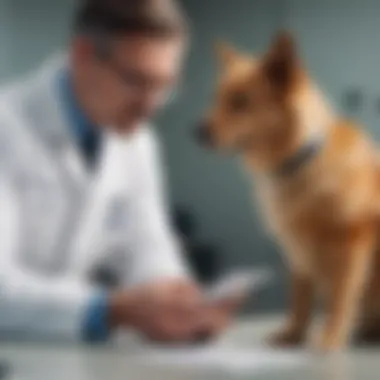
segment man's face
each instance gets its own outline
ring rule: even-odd
[[[121,132],[130,132],[138,125],[154,116],[157,111],[165,104],[177,83],[181,68],[185,47],[184,41],[179,38],[165,38],[142,36],[133,36],[114,42],[108,54],[102,57],[97,54],[94,48],[83,41],[74,44],[74,65],[77,69],[77,76],[83,90],[82,92],[83,102],[87,104],[93,120],[99,124],[110,126]]]

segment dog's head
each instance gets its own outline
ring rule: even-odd
[[[302,106],[302,99],[306,98],[297,94],[306,94],[309,86],[306,74],[301,67],[294,41],[291,35],[282,31],[275,39],[267,54],[260,58],[244,55],[236,51],[230,46],[223,44],[217,46],[218,55],[221,65],[221,73],[214,104],[205,117],[197,130],[198,138],[209,146],[241,152],[249,151],[255,156],[260,165],[267,166],[273,165],[295,147],[302,137],[303,132],[301,126],[299,110]]]

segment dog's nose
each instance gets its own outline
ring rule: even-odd
[[[211,145],[212,143],[212,137],[210,128],[208,124],[202,124],[198,126],[195,131],[195,136],[198,142],[205,145]]]

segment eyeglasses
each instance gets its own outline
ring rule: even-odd
[[[173,102],[177,98],[178,94],[178,88],[174,88],[170,86],[164,85],[161,83],[156,83],[150,78],[145,77],[144,75],[137,71],[120,67],[117,62],[109,58],[106,58],[102,60],[111,70],[118,78],[126,90],[132,94],[140,96],[140,95],[153,94],[159,98],[161,103],[165,104]]]

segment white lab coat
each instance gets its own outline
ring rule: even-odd
[[[59,99],[58,72],[66,64],[64,57],[50,62],[36,73],[2,90],[0,98],[0,334],[33,338],[72,340],[80,339],[84,314],[91,299],[97,291],[87,280],[87,274],[94,265],[102,260],[117,263],[114,267],[125,286],[164,277],[186,276],[187,272],[171,229],[165,205],[156,138],[149,126],[143,126],[132,136],[126,139],[106,131],[99,165],[96,173],[89,172],[75,146]]]

